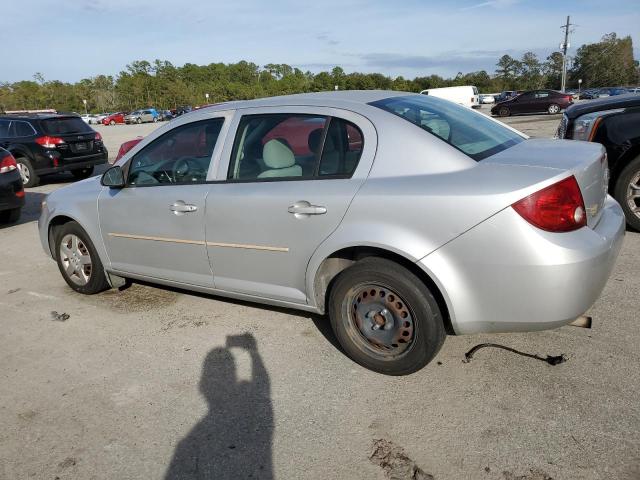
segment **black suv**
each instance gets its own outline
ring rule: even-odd
[[[627,224],[636,230],[640,230],[640,94],[626,94],[613,96],[573,105],[566,110],[559,126],[556,137],[570,139],[596,142],[601,144],[606,148],[610,173],[609,191],[621,205],[625,213]]]
[[[84,122],[78,115],[41,114],[39,115],[10,115],[0,116],[0,146],[10,152],[16,160],[25,187],[32,187],[38,185],[40,175],[69,171],[79,180],[91,176],[95,165],[107,163],[108,151],[103,144],[101,135]]]

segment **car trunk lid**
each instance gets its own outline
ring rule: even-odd
[[[587,225],[593,228],[599,221],[607,194],[609,175],[606,153],[601,145],[587,142],[563,140],[529,139],[484,160],[480,163],[504,165],[539,167],[553,169],[559,172],[565,171],[575,177],[580,188],[584,202],[587,215]]]

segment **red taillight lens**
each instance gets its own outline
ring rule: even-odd
[[[7,155],[0,159],[0,174],[5,173],[11,172],[17,169],[17,164],[14,158],[11,154],[7,154]]]
[[[567,232],[576,230],[586,225],[587,221],[584,203],[581,192],[575,177],[572,176],[530,195],[512,205],[514,209],[527,221],[540,229],[552,232]]]
[[[102,137],[100,133],[96,132],[95,137],[95,141],[102,141]]]
[[[41,137],[35,138],[35,142],[42,146],[46,148],[54,148],[58,145],[66,143],[62,138],[50,136],[45,136]]]

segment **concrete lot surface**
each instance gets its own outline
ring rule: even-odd
[[[0,457],[0,479],[140,479],[177,478],[384,479],[386,474],[372,456],[374,441],[384,440],[398,447],[388,460],[395,466],[418,465],[426,476],[396,476],[404,478],[529,480],[640,479],[640,356],[639,351],[640,235],[628,231],[618,263],[600,299],[589,312],[595,322],[592,330],[569,327],[540,333],[449,337],[434,363],[408,377],[384,377],[353,364],[337,347],[326,318],[136,283],[128,289],[84,297],[71,291],[40,246],[35,221],[42,196],[71,180],[62,174],[27,192],[29,205],[20,224],[0,229]],[[471,363],[463,364],[464,353],[480,342],[496,342],[542,356],[566,354],[568,362],[555,366],[495,349],[480,350]],[[151,131],[154,125],[98,127],[114,155],[120,142]],[[551,136],[559,117],[538,116],[507,119],[519,129],[536,136]]]

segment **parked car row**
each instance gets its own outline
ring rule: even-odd
[[[618,203],[607,194],[608,171],[604,147],[595,143],[529,138],[482,114],[434,96],[380,91],[344,91],[278,97],[210,107],[191,113],[135,143],[103,176],[52,192],[44,202],[38,228],[45,252],[55,260],[65,282],[78,293],[91,294],[124,284],[128,278],[319,313],[327,313],[339,343],[355,361],[375,371],[395,375],[409,374],[433,360],[448,334],[541,330],[568,324],[588,310],[603,290],[622,244],[625,217]]]

